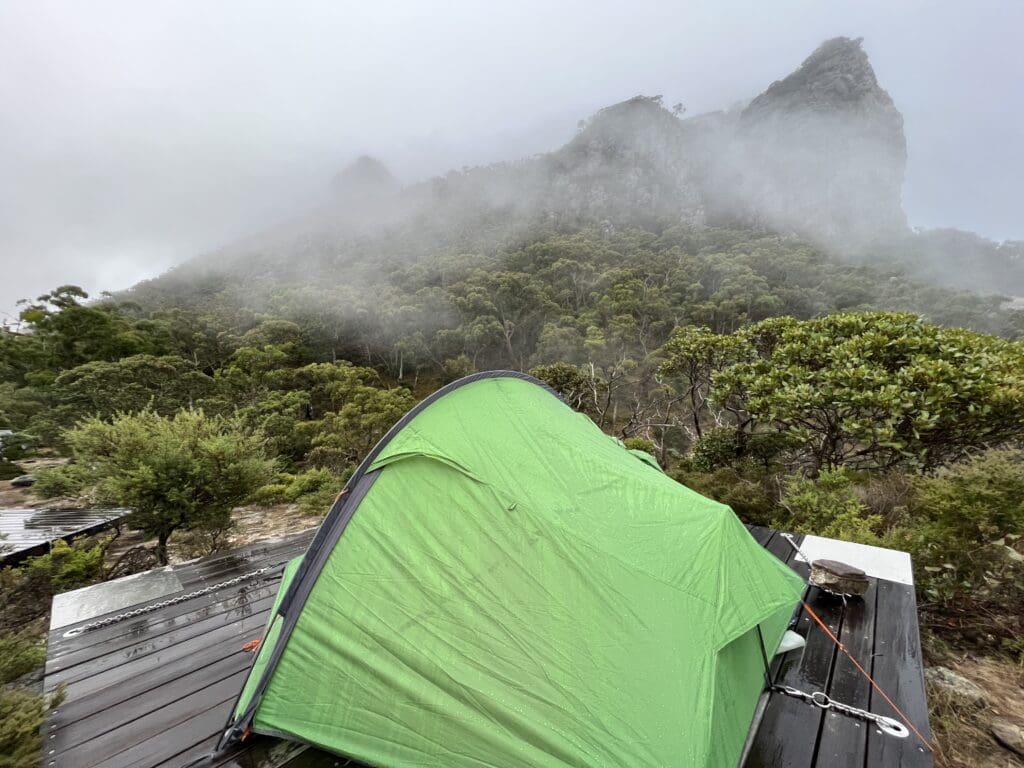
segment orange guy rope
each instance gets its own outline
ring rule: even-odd
[[[857,669],[870,683],[874,690],[878,692],[900,717],[909,728],[920,740],[930,752],[934,752],[933,746],[922,734],[879,685],[875,681],[815,612],[807,603],[803,602],[803,607],[807,612],[854,665]]]

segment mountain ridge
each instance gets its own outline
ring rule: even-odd
[[[186,263],[177,273],[225,271],[242,267],[265,274],[292,272],[301,264],[319,279],[339,277],[368,250],[391,260],[413,260],[457,243],[492,244],[516,240],[532,227],[580,228],[748,227],[805,239],[844,259],[925,264],[936,239],[915,239],[900,203],[907,153],[902,117],[889,93],[882,88],[859,38],[836,37],[821,44],[793,72],[773,82],[742,107],[687,117],[665,108],[659,96],[635,96],[597,111],[559,149],[530,158],[465,169],[401,187],[381,161],[363,155],[334,178],[331,197],[316,211],[274,231],[267,231]],[[1000,292],[1006,250],[976,237],[973,261],[986,265],[973,284],[978,289]],[[388,250],[389,233],[404,230],[417,245]],[[1013,269],[1024,291],[1024,265],[1016,263]],[[938,262],[947,268],[951,257],[944,252]],[[944,273],[936,282],[954,284]]]

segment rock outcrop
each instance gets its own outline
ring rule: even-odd
[[[772,84],[740,113],[728,158],[722,159],[715,199],[720,213],[731,214],[733,206],[743,217],[779,230],[791,230],[844,250],[858,250],[879,239],[888,239],[908,232],[900,199],[906,164],[906,146],[902,117],[888,93],[880,86],[860,40],[841,37],[824,42],[794,73]]]

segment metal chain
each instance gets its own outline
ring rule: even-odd
[[[810,565],[812,561],[801,549],[799,545],[797,544],[794,535],[787,533],[780,533],[781,537],[787,540],[790,545],[796,552],[801,557]]]
[[[900,721],[835,701],[826,694],[820,691],[810,694],[789,686],[773,686],[772,690],[794,698],[800,699],[823,710],[833,710],[858,719],[873,723],[883,732],[899,738],[905,738],[909,736],[909,732],[906,726]]]
[[[122,621],[134,618],[165,608],[175,605],[248,581],[256,579],[270,571],[283,566],[285,563],[273,564],[222,582],[182,595],[111,616],[73,628],[64,633],[63,637],[74,637],[86,632],[106,627]]]

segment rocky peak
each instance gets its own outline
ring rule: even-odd
[[[880,86],[860,40],[841,37],[824,42],[795,72],[771,85],[740,113],[729,169],[727,196],[745,216],[776,229],[794,231],[844,251],[860,251],[878,240],[906,233],[907,227],[900,199],[906,163],[906,146],[902,117],[888,93]]]
[[[744,113],[746,120],[755,119],[759,113],[775,110],[834,112],[865,105],[895,109],[888,93],[880,87],[867,55],[862,48],[862,38],[837,37],[823,43],[806,59],[798,69],[785,78],[774,82],[748,105]]]
[[[332,189],[341,198],[354,198],[366,196],[375,197],[390,195],[398,190],[399,185],[396,179],[382,162],[370,156],[362,155],[339,172],[332,181]]]

